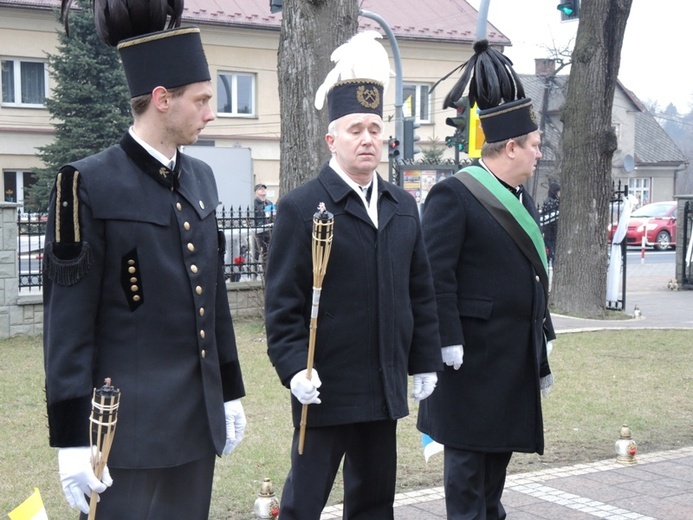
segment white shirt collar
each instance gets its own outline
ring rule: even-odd
[[[168,166],[172,161],[173,165],[170,169],[173,170],[175,167],[176,153],[172,158],[168,158],[143,140],[134,132],[134,128],[130,125],[129,132],[130,136],[148,152],[148,153],[165,166]]]
[[[377,175],[374,171],[371,183],[363,187],[350,178],[339,165],[335,158],[333,156],[329,162],[329,166],[339,175],[342,180],[356,192],[362,200],[371,220],[377,229],[378,225],[378,221],[377,202],[378,198]],[[370,200],[367,200],[364,192],[364,188],[368,188],[372,182],[373,188],[371,191]]]

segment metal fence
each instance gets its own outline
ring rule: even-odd
[[[224,269],[225,277],[228,281],[235,282],[254,280],[262,280],[274,219],[274,212],[256,215],[253,208],[240,208],[227,210],[223,208],[217,212],[218,225],[226,239],[226,248],[224,260]],[[41,290],[43,281],[43,254],[45,239],[47,214],[37,214],[19,213],[17,221],[18,282],[20,290]]]

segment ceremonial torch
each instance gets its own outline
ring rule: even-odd
[[[318,205],[318,210],[313,217],[312,250],[313,274],[313,285],[308,354],[306,376],[310,380],[312,376],[312,372],[315,349],[318,311],[323,279],[325,275],[331,249],[333,237],[334,215],[327,211],[323,202]],[[308,405],[303,403],[300,425],[300,431],[298,449],[298,453],[302,455],[304,445]]]
[[[120,399],[120,390],[113,387],[110,378],[106,378],[103,386],[99,389],[94,389],[92,401],[92,409],[90,417],[91,428],[90,433],[90,441],[92,448],[92,468],[97,478],[101,481],[112,444],[117,422],[117,417]],[[96,496],[92,495],[88,520],[94,520],[98,501]]]

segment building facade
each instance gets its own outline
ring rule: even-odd
[[[677,192],[676,179],[687,167],[687,160],[685,156],[634,93],[618,81],[615,89],[612,113],[612,124],[617,137],[617,149],[613,155],[612,178],[615,182],[628,187],[628,192],[636,197],[640,205],[655,202],[673,200]],[[549,182],[560,179],[561,145],[562,122],[560,118],[568,87],[568,75],[555,74],[555,61],[548,59],[537,59],[535,75],[520,75],[527,95],[532,98],[535,110],[543,124],[544,137],[542,144],[543,157],[538,166],[535,178],[529,182],[538,184],[536,201],[544,199]]]
[[[231,0],[224,2],[223,12],[215,0],[186,0],[182,24],[199,26],[212,77],[217,117],[200,136],[200,142],[218,147],[242,146],[251,150],[254,181],[268,185],[268,197],[274,201],[279,195],[280,109],[277,79],[277,60],[282,14],[271,14],[267,0]],[[2,186],[5,201],[23,203],[24,186],[31,182],[31,171],[42,166],[36,154],[39,147],[49,144],[54,137],[52,122],[43,102],[54,86],[47,64],[46,53],[56,54],[58,32],[64,30],[55,15],[61,0],[0,0],[0,59],[2,63],[2,102],[0,106],[0,169],[3,173]],[[415,0],[364,0],[360,7],[375,13],[387,13],[388,23],[396,37],[401,57],[403,76],[404,116],[416,115],[422,125],[417,132],[421,139],[418,145],[423,148],[440,145],[451,129],[444,124],[451,110],[442,110],[442,100],[456,79],[456,75],[442,82],[430,96],[431,85],[471,56],[475,33],[477,12],[463,0],[432,0],[424,10]],[[395,92],[393,80],[386,94],[384,109],[385,136],[394,135]],[[500,49],[511,42],[489,23],[487,33],[488,40]],[[361,17],[360,29],[380,29],[373,20]],[[384,147],[382,173],[387,172],[387,147]],[[392,49],[385,37],[382,42],[392,59]],[[314,93],[306,93],[312,103]],[[229,164],[229,175],[233,174],[233,165]],[[452,158],[452,150],[445,153]]]

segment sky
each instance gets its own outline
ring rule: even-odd
[[[645,103],[656,102],[662,112],[671,102],[682,115],[693,109],[693,73],[689,64],[693,62],[693,3],[689,0],[633,0],[624,38],[619,75],[620,82]],[[489,0],[488,20],[512,41],[512,46],[505,49],[504,53],[513,61],[517,73],[534,74],[534,58],[549,57],[546,48],[560,48],[574,41],[579,22],[560,22],[560,13],[556,8],[559,0]],[[474,8],[479,9],[482,0],[467,0]]]

